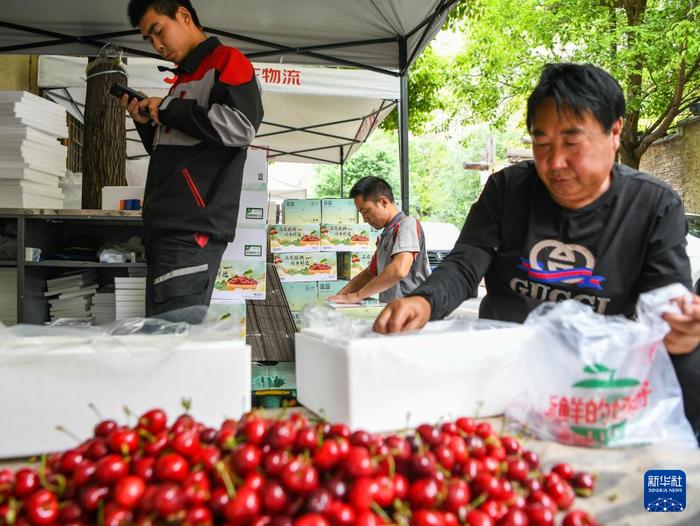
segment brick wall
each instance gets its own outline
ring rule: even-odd
[[[678,133],[660,140],[651,145],[642,157],[640,164],[640,170],[650,173],[671,185],[683,199],[686,211],[700,213],[700,117],[694,117],[679,124]]]

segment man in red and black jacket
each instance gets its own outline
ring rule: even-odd
[[[208,305],[223,252],[235,233],[247,147],[251,144],[263,117],[261,95],[252,64],[239,50],[222,45],[216,38],[206,36],[189,0],[131,0],[127,13],[132,24],[163,58],[176,64],[174,84],[166,98],[153,97],[140,101],[124,95],[121,101],[133,119],[145,147],[151,155],[143,205],[143,217],[148,267],[146,297],[146,314],[150,316],[193,305]]]

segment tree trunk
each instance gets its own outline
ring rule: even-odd
[[[127,80],[121,60],[117,57],[101,56],[90,58],[87,67],[87,85],[84,135],[82,208],[87,209],[101,209],[101,191],[104,186],[126,186],[125,170],[126,154],[125,112],[118,99],[109,94],[109,89],[115,81],[126,85]]]
[[[634,151],[629,151],[622,145],[619,151],[619,162],[635,169],[639,169],[639,166],[641,158],[635,155]]]

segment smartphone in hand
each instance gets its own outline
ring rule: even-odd
[[[140,102],[146,98],[143,94],[129,87],[119,83],[115,82],[110,88],[109,93],[117,98],[121,99],[124,94],[128,95],[130,100],[133,98]]]

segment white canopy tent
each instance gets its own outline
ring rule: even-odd
[[[295,64],[332,64],[372,71],[400,78],[399,114],[399,135],[402,207],[408,210],[408,93],[407,70],[442,25],[449,11],[460,0],[293,0],[195,0],[195,7],[207,33],[218,36],[227,44],[238,47],[253,61],[282,64],[293,54]],[[0,53],[29,53],[71,55],[95,55],[106,42],[123,47],[130,56],[153,56],[152,50],[128,24],[125,13],[128,0],[115,0],[96,2],[92,0],[73,0],[58,4],[53,0],[3,0],[0,18]]]
[[[265,118],[253,145],[269,150],[270,160],[293,162],[321,162],[343,164],[396,105],[399,94],[399,79],[370,71],[301,65],[282,65],[254,63],[262,89]],[[85,73],[88,58],[61,56],[41,56],[39,63],[39,85],[51,99],[65,106],[70,113],[82,121],[86,90]],[[130,58],[126,67],[129,86],[153,96],[164,96],[169,88],[166,78],[172,74],[156,69],[160,65],[171,67],[169,63],[154,59],[137,57]],[[146,155],[137,134],[129,122],[127,137],[127,156],[131,159]]]

